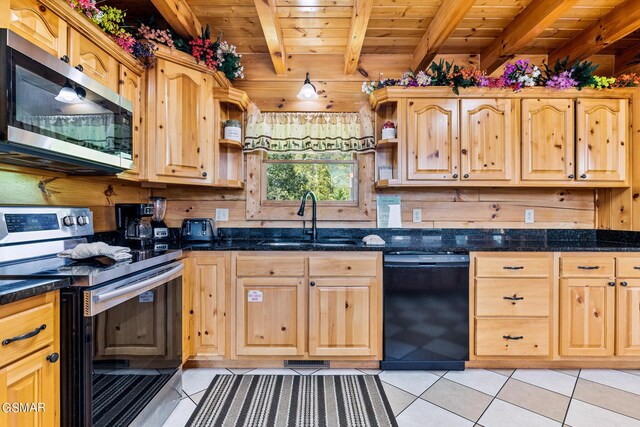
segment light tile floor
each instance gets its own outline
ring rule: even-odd
[[[253,369],[190,369],[183,372],[183,398],[163,427],[180,427],[185,425],[214,376],[237,374],[313,375],[341,374],[379,375],[397,421],[400,427],[446,426],[521,427],[569,426],[574,427],[640,427],[640,370],[546,370],[542,369],[494,370],[471,369],[463,372],[449,371],[390,371],[343,369]]]

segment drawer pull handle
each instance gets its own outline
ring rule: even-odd
[[[516,336],[506,335],[502,338],[509,340],[521,340],[525,337],[521,336]]]
[[[503,269],[506,270],[520,270],[524,269],[524,266],[503,266]]]
[[[640,266],[634,266],[633,269],[638,270],[640,270]]]
[[[504,296],[503,299],[506,300],[516,301],[520,300],[524,300],[524,297],[520,297],[512,296],[513,297],[508,296]]]
[[[599,266],[577,266],[578,269],[585,270],[597,270],[601,267]]]
[[[6,339],[2,341],[2,345],[5,346],[11,344],[12,342],[19,341],[27,339],[34,337],[39,334],[42,330],[46,329],[46,324],[43,324],[32,331],[12,338]]]

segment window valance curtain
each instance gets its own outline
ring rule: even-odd
[[[366,112],[352,113],[331,113],[327,112],[301,113],[263,112],[256,111],[249,114],[245,135],[244,150],[248,152],[258,150],[274,152],[293,152],[308,151],[323,152],[328,151],[351,152],[364,152],[373,151],[375,147],[371,117]]]

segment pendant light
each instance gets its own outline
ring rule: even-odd
[[[83,102],[82,100],[77,92],[73,87],[68,79],[67,79],[64,85],[61,89],[59,93],[54,99],[60,102],[70,104],[75,104]]]
[[[305,80],[303,85],[297,95],[297,98],[303,100],[314,100],[318,99],[318,94],[317,94],[315,86],[311,84],[309,74],[307,71]]]

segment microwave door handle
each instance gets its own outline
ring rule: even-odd
[[[134,293],[138,290],[149,286],[155,283],[161,284],[176,277],[184,268],[184,264],[179,264],[166,272],[142,281],[134,285],[130,286],[125,285],[115,290],[107,292],[96,294],[94,298],[95,303],[100,303],[120,297],[124,295]]]

